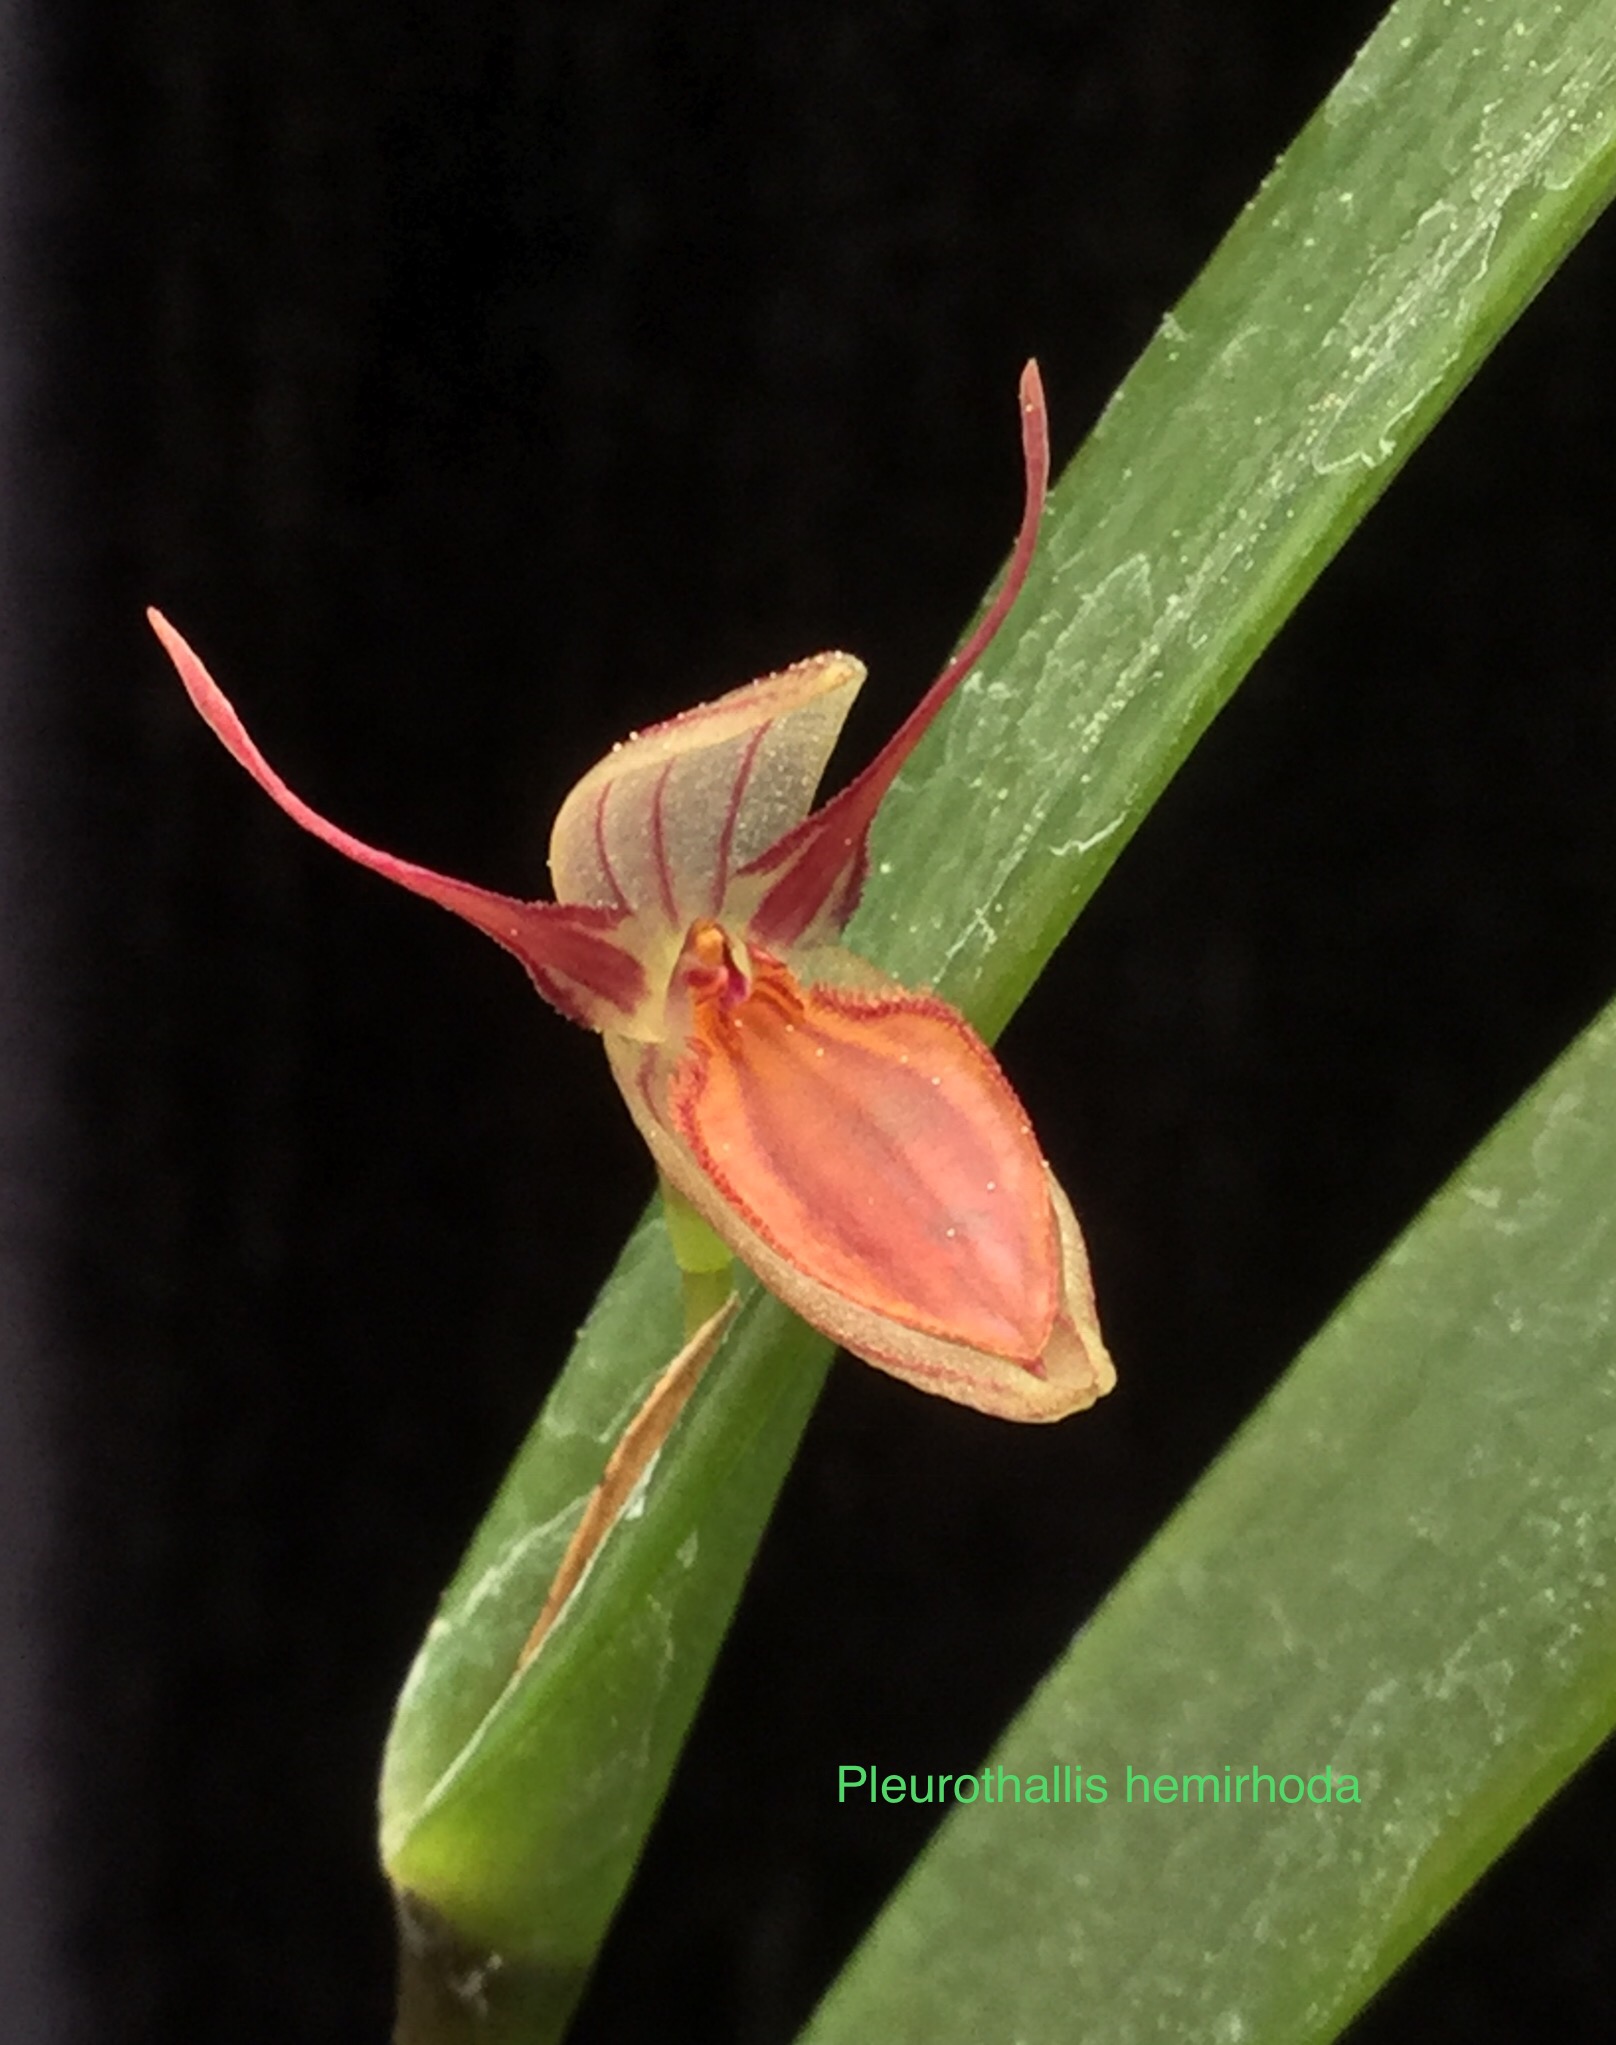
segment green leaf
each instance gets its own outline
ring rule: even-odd
[[[1078,2005],[1088,2042],[1176,2037],[1286,2045],[1331,2038],[1616,1720],[1616,1004],[1511,1114],[1333,1318],[1041,1686],[992,1756],[991,1785],[1069,1764],[1103,1780],[1107,1801],[1050,1808],[982,1801],[951,1815],[806,2032],[804,2045],[1015,2038],[1022,2045],[1067,2045]],[[1359,1801],[1310,1801],[1328,1765]],[[1233,1778],[1256,1769],[1261,1803],[1222,1801]],[[1173,1777],[1178,1802],[1145,1801],[1139,1781]]]
[[[1008,630],[920,750],[877,821],[871,886],[851,941],[900,978],[934,984],[991,1034],[999,1029],[1176,767],[1326,560],[1609,194],[1616,158],[1616,0],[1536,8],[1401,0],[1152,342],[1055,493],[1039,563]],[[384,1858],[407,1904],[406,2004],[429,1975],[486,2038],[555,2036],[632,1869],[825,1367],[826,1349],[771,1301],[753,1297],[625,1519],[535,1660],[513,1681],[515,1658],[572,1526],[620,1428],[681,1339],[672,1259],[645,1228],[632,1242],[428,1634],[394,1720],[382,1787]],[[419,2037],[455,2035],[436,2000]],[[1012,394],[1004,393],[1007,472],[1013,468]]]

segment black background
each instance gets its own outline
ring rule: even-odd
[[[541,1008],[495,948],[311,844],[255,794],[195,721],[139,619],[156,600],[196,639],[293,785],[372,841],[495,887],[538,893],[549,820],[569,784],[625,730],[825,644],[856,647],[874,670],[843,758],[865,757],[938,664],[1015,525],[1015,372],[1039,354],[1062,459],[1377,15],[1373,1],[1181,0],[764,8],[176,0],[130,8],[60,0],[30,72],[28,337],[42,380],[26,423],[32,715],[24,844],[54,1105],[45,1164],[57,1558],[47,1605],[66,1982],[100,2045],[383,2038],[392,1936],[371,1847],[374,1767],[393,1694],[437,1594],[650,1183],[593,1041]],[[923,1813],[837,1809],[834,1764],[873,1752],[919,1770],[967,1764],[1343,1290],[1616,984],[1615,243],[1597,228],[1303,606],[1124,859],[1001,1046],[1089,1232],[1122,1386],[1089,1418],[1049,1432],[990,1426],[844,1362],[808,1435],[687,1757],[577,2029],[582,2041],[787,2040],[919,1843]],[[1609,2037],[1616,2026],[1610,1760],[1592,1767],[1359,2025],[1362,2041]]]

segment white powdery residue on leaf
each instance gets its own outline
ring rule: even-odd
[[[1062,841],[1049,847],[1049,856],[1056,859],[1085,856],[1110,839],[1125,824],[1125,815],[1119,814],[1094,832]]]
[[[1472,145],[1471,181],[1462,207],[1442,198],[1426,208],[1403,243],[1372,266],[1323,345],[1344,355],[1344,374],[1335,405],[1321,412],[1310,458],[1320,475],[1355,464],[1375,468],[1398,451],[1398,429],[1447,375],[1463,345],[1457,335],[1433,356],[1406,347],[1409,335],[1438,320],[1453,324],[1453,309],[1479,287],[1488,270],[1506,209],[1532,191],[1558,193],[1570,189],[1588,161],[1587,121],[1598,118],[1608,129],[1616,52],[1601,47],[1560,77],[1555,62],[1537,67],[1538,103],[1528,111],[1515,94],[1484,107]],[[1511,124],[1502,138],[1488,133],[1501,109]]]

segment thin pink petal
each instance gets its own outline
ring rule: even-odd
[[[188,643],[157,610],[148,609],[148,619],[175,666],[197,710],[225,748],[287,815],[316,837],[354,861],[465,919],[514,954],[524,965],[541,993],[568,1017],[595,1028],[620,1027],[646,995],[645,975],[637,957],[609,934],[626,919],[624,911],[521,901],[455,880],[372,847],[328,821],[299,798],[271,768],[248,735],[235,710]]]
[[[972,633],[874,761],[846,788],[752,861],[749,874],[773,877],[750,921],[750,928],[767,943],[784,946],[804,939],[824,941],[838,934],[856,907],[866,875],[868,833],[877,810],[905,761],[957,686],[996,635],[1023,588],[1033,556],[1048,485],[1049,461],[1047,409],[1037,363],[1028,361],[1019,386],[1025,482],[1024,515],[1000,591]]]

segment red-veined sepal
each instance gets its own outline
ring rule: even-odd
[[[906,992],[853,961],[842,985],[800,985],[778,960],[752,946],[744,991],[725,1000],[708,929],[695,935],[674,981],[695,977],[682,1032],[655,1047],[606,1036],[613,1072],[662,1172],[711,1227],[786,1303],[860,1357],[926,1390],[1001,1417],[1048,1421],[1083,1408],[1110,1388],[1115,1376],[1098,1333],[1086,1255],[1076,1223],[993,1056],[957,1014],[932,996]]]
[[[694,918],[721,913],[734,876],[806,817],[831,750],[866,673],[862,663],[845,653],[826,652],[767,675],[633,736],[615,747],[567,795],[552,830],[550,864],[557,901],[634,912],[681,933]]]

